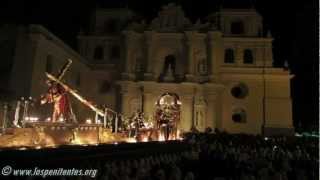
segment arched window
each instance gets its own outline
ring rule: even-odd
[[[120,57],[120,47],[117,45],[115,45],[111,47],[110,58],[115,59],[121,58]]]
[[[232,22],[231,25],[231,33],[234,34],[243,34],[244,32],[244,26],[242,21],[234,21],[236,22]]]
[[[245,64],[253,64],[253,55],[252,50],[248,49],[246,49],[245,51],[244,49],[243,62]]]
[[[94,51],[94,59],[97,60],[102,60],[104,57],[104,50],[102,46],[97,46]]]
[[[46,62],[46,72],[51,73],[52,73],[53,69],[53,59],[52,55],[47,55]]]
[[[233,49],[226,49],[225,51],[225,55],[224,62],[227,63],[234,63],[234,53]]]

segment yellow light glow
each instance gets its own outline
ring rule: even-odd
[[[87,118],[86,121],[87,124],[92,124],[92,120],[89,118]]]
[[[181,135],[181,131],[179,130],[177,130],[177,140],[183,140],[183,137]]]
[[[142,142],[148,142],[148,137],[143,137],[142,140]]]
[[[64,120],[61,116],[58,120],[60,122],[64,122]]]
[[[162,141],[161,142],[165,141],[164,133],[163,135],[162,132],[159,136],[158,141]]]
[[[40,119],[37,117],[25,117],[25,120],[31,122],[36,122]]]
[[[138,141],[134,138],[127,138],[126,141],[128,143],[136,143]]]

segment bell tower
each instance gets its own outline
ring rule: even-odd
[[[263,28],[261,15],[257,13],[258,12],[254,9],[222,9],[215,15],[219,18],[220,26],[221,30],[225,36],[234,37],[257,37],[262,36],[262,28]]]

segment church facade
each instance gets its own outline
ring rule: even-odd
[[[119,111],[126,116],[130,116],[140,109],[150,121],[154,121],[156,109],[156,104],[164,94],[175,94],[181,103],[178,127],[181,131],[190,131],[191,127],[203,132],[208,127],[234,133],[244,133],[259,134],[263,131],[270,134],[277,132],[288,133],[293,133],[291,100],[290,91],[290,73],[282,68],[273,68],[272,36],[268,33],[263,33],[262,18],[254,9],[224,9],[208,15],[206,19],[193,23],[186,17],[182,8],[173,4],[168,4],[159,11],[158,16],[148,23],[128,9],[98,9],[93,13],[90,30],[86,33],[82,32],[78,35],[79,54],[85,58],[91,69],[90,76],[93,80],[86,82],[91,88],[95,101],[106,105]]]

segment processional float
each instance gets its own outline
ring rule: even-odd
[[[63,67],[57,76],[47,72],[45,74],[48,79],[46,83],[50,82],[52,84],[61,86],[65,94],[71,94],[76,99],[96,113],[96,118],[95,124],[87,123],[82,124],[66,123],[49,123],[33,121],[30,121],[29,110],[28,106],[36,99],[28,98],[22,98],[17,102],[15,111],[13,116],[13,123],[15,127],[9,130],[14,133],[10,134],[2,134],[0,137],[0,147],[24,146],[28,146],[70,144],[92,144],[115,142],[123,141],[132,142],[143,141],[151,139],[152,140],[161,140],[161,138],[158,131],[161,131],[160,126],[141,126],[140,121],[146,120],[140,115],[132,121],[135,126],[133,130],[131,126],[123,128],[125,130],[118,134],[118,117],[121,117],[126,122],[130,122],[125,116],[109,108],[100,108],[84,97],[80,95],[78,91],[66,84],[62,79],[71,65],[73,60],[68,59],[68,61]],[[110,130],[110,126],[107,127],[107,117],[109,122],[110,118],[113,118],[113,125],[114,131]],[[4,106],[4,116],[3,121],[8,121],[7,115],[8,107]],[[96,124],[97,123],[98,116],[103,117],[103,127]],[[22,127],[19,124],[20,111],[21,111],[23,118],[21,123]],[[136,135],[132,138],[129,133],[134,130]],[[158,120],[167,120],[165,117],[159,116]],[[166,135],[162,140],[168,140],[169,135]],[[30,126],[25,126],[27,120]],[[71,113],[73,114],[71,106],[70,108]],[[172,127],[166,126],[167,129]],[[121,128],[124,124],[123,120]],[[64,120],[68,121],[70,120],[66,119]],[[4,129],[7,127],[1,127]],[[125,133],[129,132],[128,135]]]
[[[60,72],[60,74],[56,77],[53,75],[47,72],[45,73],[48,79],[62,86],[64,90],[68,93],[69,93],[83,104],[90,108],[92,110],[96,113],[96,120],[98,115],[102,116],[104,119],[104,126],[106,126],[106,119],[107,117],[106,110],[103,110],[98,108],[92,103],[79,94],[76,90],[72,89],[71,87],[66,84],[61,80],[64,75],[70,66],[72,62],[71,58],[70,60],[69,58],[68,61],[64,66]]]
[[[96,123],[99,115],[100,116],[103,117],[103,122],[105,129],[107,125],[107,120],[108,112],[115,114],[115,131],[117,134],[118,130],[118,117],[120,116],[124,117],[126,116],[122,115],[115,111],[109,108],[107,108],[101,109],[97,107],[91,102],[82,96],[75,90],[66,84],[62,81],[62,78],[65,74],[71,65],[72,64],[72,60],[70,59],[67,60],[69,61],[65,64],[57,77],[47,72],[45,73],[48,79],[59,84],[63,87],[65,91],[69,93],[83,104],[88,107],[96,113],[95,120]]]

